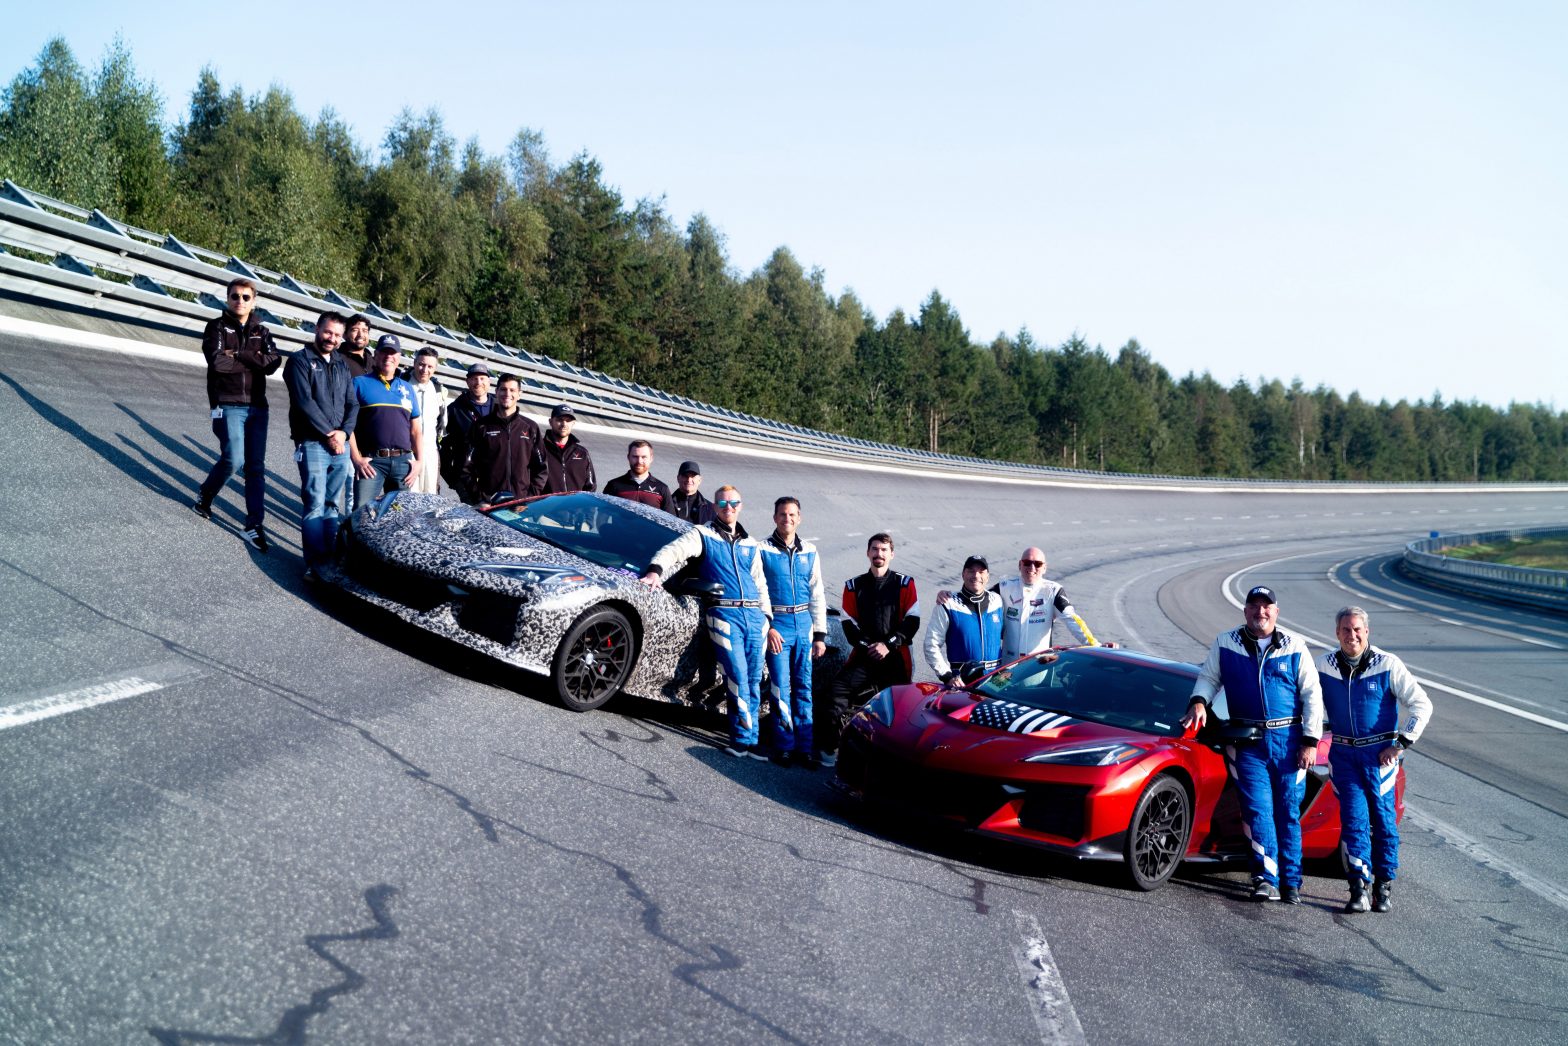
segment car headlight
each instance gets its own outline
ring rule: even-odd
[[[1091,766],[1104,766],[1121,764],[1139,756],[1143,750],[1135,745],[1124,743],[1110,743],[1054,749],[1027,757],[1023,762]]]
[[[467,563],[467,569],[480,571],[510,580],[541,586],[550,585],[567,585],[588,580],[586,576],[567,567],[552,566],[537,564],[494,562]]]
[[[895,710],[892,689],[886,688],[877,693],[864,705],[862,710],[888,726],[893,726]]]

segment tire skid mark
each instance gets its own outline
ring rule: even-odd
[[[261,1036],[218,1035],[181,1029],[149,1028],[148,1032],[163,1046],[187,1046],[204,1043],[237,1044],[277,1044],[291,1046],[304,1043],[309,1021],[328,1012],[334,999],[357,991],[367,984],[365,976],[331,951],[328,946],[334,944],[391,940],[399,937],[399,930],[388,911],[390,901],[400,891],[388,884],[380,884],[365,891],[363,897],[375,924],[361,930],[345,933],[307,935],[304,940],[307,947],[342,976],[338,982],[313,992],[308,1002],[292,1007],[283,1013],[272,1032]]]
[[[309,696],[132,623],[120,619],[8,561],[0,560],[4,565],[110,623],[136,633],[162,645],[167,650],[272,695],[312,717],[353,733],[400,766],[408,778],[448,796],[459,810],[474,821],[489,844],[501,844],[501,829],[565,856],[597,864],[612,874],[622,885],[631,901],[641,910],[640,921],[647,935],[699,963],[710,964],[712,956],[728,956],[727,961],[740,961],[714,943],[687,944],[663,928],[663,911],[629,868],[605,856],[557,843],[543,835],[481,809],[460,791],[441,782],[368,729],[319,707]],[[670,973],[724,1007],[753,1022],[775,1036],[789,1042],[802,1042],[785,1030],[719,992],[696,983],[691,975],[681,976],[674,967]],[[208,1038],[195,1041],[244,1043],[269,1040]]]

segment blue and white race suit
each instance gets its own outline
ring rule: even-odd
[[[1327,652],[1317,662],[1328,728],[1334,733],[1331,754],[1332,780],[1341,810],[1341,852],[1349,882],[1393,881],[1397,873],[1399,840],[1395,804],[1399,759],[1383,767],[1379,755],[1390,746],[1407,747],[1418,739],[1432,715],[1432,702],[1398,657],[1371,646],[1354,663],[1338,650]]]
[[[762,563],[773,611],[772,626],[784,642],[781,651],[766,655],[773,709],[772,741],[775,752],[809,754],[813,748],[812,659],[813,642],[826,640],[826,605],[818,551],[814,545],[795,536],[792,546],[783,545],[776,533],[761,545]]]
[[[1258,640],[1244,627],[1219,635],[1211,646],[1191,697],[1209,704],[1222,687],[1225,693],[1230,721],[1262,726],[1262,741],[1226,746],[1227,765],[1240,793],[1244,833],[1250,842],[1252,874],[1274,886],[1300,886],[1302,879],[1299,815],[1306,771],[1297,769],[1298,749],[1320,739],[1323,708],[1318,672],[1304,640],[1277,627],[1270,636]]]
[[[689,561],[700,557],[700,579],[720,583],[723,593],[704,607],[703,621],[713,648],[716,665],[729,693],[731,739],[740,746],[757,744],[766,634],[773,612],[763,568],[761,546],[738,524],[730,532],[716,519],[687,531],[655,553],[649,569],[669,578]]]
[[[926,636],[925,653],[928,663],[944,682],[956,675],[965,682],[971,681],[996,667],[1002,646],[1004,619],[1003,597],[992,591],[986,591],[975,598],[961,590],[952,594],[946,602],[938,604]]]

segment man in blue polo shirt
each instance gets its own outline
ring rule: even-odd
[[[401,348],[398,336],[389,334],[378,339],[371,372],[355,378],[354,384],[359,410],[355,428],[350,440],[351,457],[355,472],[355,504],[361,506],[390,490],[411,487],[419,467],[416,449],[419,445],[419,410],[414,389],[408,382],[396,376]]]

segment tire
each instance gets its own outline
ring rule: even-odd
[[[553,659],[552,674],[557,698],[567,709],[583,712],[598,708],[619,692],[630,675],[637,654],[635,635],[625,615],[611,607],[597,607],[587,611],[576,621],[563,638]]]
[[[1163,775],[1154,779],[1147,787],[1137,803],[1129,825],[1124,852],[1128,874],[1136,888],[1147,892],[1157,889],[1169,879],[1185,855],[1192,827],[1191,802],[1183,786],[1170,776]]]

